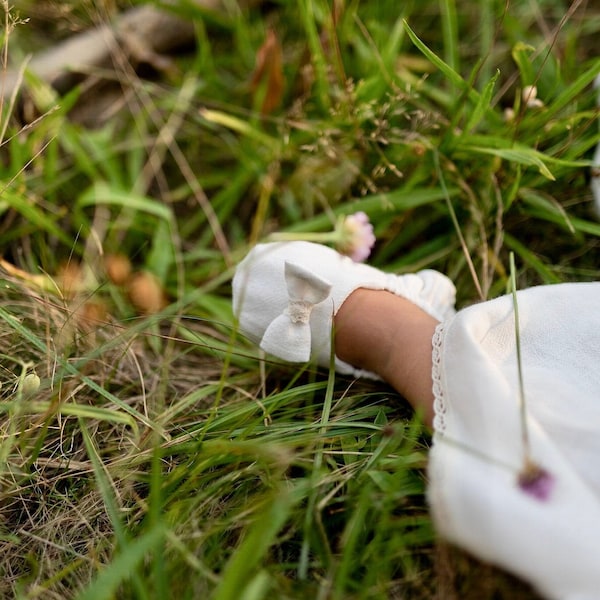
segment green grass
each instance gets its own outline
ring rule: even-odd
[[[147,78],[122,73],[129,100],[110,120],[86,127],[72,118],[72,108],[95,99],[76,87],[61,97],[29,73],[25,103],[3,98],[0,156],[0,240],[5,262],[0,271],[0,501],[0,596],[21,598],[214,598],[218,600],[432,598],[536,598],[526,586],[436,539],[425,501],[428,434],[402,399],[381,383],[355,382],[307,366],[299,368],[264,359],[237,331],[230,307],[230,280],[236,263],[252,245],[274,232],[313,232],[333,229],[338,215],[366,210],[379,237],[371,263],[399,273],[431,266],[455,280],[461,306],[507,290],[510,251],[516,256],[518,286],[600,278],[600,224],[592,211],[588,162],[600,138],[593,80],[600,72],[600,12],[589,3],[548,0],[533,2],[494,0],[345,1],[303,0],[243,8],[231,2],[217,15],[182,0],[173,9],[195,24],[197,45],[173,58],[176,69]],[[9,62],[16,69],[28,51],[95,21],[91,2],[68,0],[59,14],[54,3],[21,1],[10,14],[32,20],[3,29]],[[272,28],[281,44],[283,87],[276,109],[260,112],[266,94],[277,95],[264,77],[253,88],[252,77],[261,46]],[[118,253],[127,256],[133,273],[123,281],[111,278],[106,257]],[[520,90],[536,84],[543,107],[525,107]],[[152,273],[137,293],[131,281],[137,273]],[[37,391],[24,378],[34,371],[42,380]],[[160,303],[157,310],[147,310],[154,293]]]

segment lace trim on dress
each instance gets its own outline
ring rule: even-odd
[[[442,322],[437,325],[432,341],[432,376],[434,400],[433,409],[434,407],[434,416],[433,425],[434,431],[438,434],[444,434],[446,427],[446,415],[447,407],[442,384],[442,345],[445,332],[445,322]]]

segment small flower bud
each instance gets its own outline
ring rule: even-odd
[[[515,112],[513,108],[509,107],[506,107],[504,111],[504,121],[508,123],[512,123],[514,121],[515,117]]]
[[[40,386],[41,381],[38,375],[34,373],[28,373],[23,379],[21,383],[21,392],[24,397],[29,397],[34,395],[38,390]]]
[[[555,486],[555,478],[546,470],[532,462],[528,461],[524,468],[519,474],[517,483],[520,489],[527,494],[540,501],[544,501],[548,500]]]
[[[522,93],[522,99],[526,106],[530,108],[539,108],[544,106],[544,104],[541,100],[537,98],[538,91],[536,86],[528,85],[523,88]]]
[[[132,268],[131,263],[128,257],[122,254],[110,254],[105,257],[105,268],[108,278],[117,285],[124,285],[130,276]]]
[[[360,211],[346,217],[343,221],[341,227],[341,232],[342,238],[338,245],[338,249],[342,254],[346,254],[356,262],[363,262],[369,255],[375,243],[376,239],[373,231],[373,227],[368,217],[364,212]]]
[[[156,314],[166,306],[166,300],[164,291],[160,283],[155,276],[148,272],[141,272],[132,277],[129,282],[128,289],[130,299],[133,305],[141,312],[145,314]]]

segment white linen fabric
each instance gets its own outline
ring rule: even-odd
[[[466,308],[438,326],[433,344],[433,376],[435,400],[434,442],[429,461],[429,502],[439,534],[483,559],[520,575],[547,598],[565,600],[591,600],[600,598],[600,283],[575,283],[536,287],[517,292],[524,386],[531,458],[554,478],[554,489],[545,501],[530,495],[516,484],[524,464],[525,450],[522,439],[514,314],[511,295]]]

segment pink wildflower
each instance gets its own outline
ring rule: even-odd
[[[549,499],[555,484],[555,478],[546,470],[532,462],[528,462],[523,470],[519,475],[518,480],[518,485],[522,491],[540,501],[545,501]]]
[[[364,212],[360,211],[346,217],[343,221],[341,227],[341,239],[338,245],[338,250],[342,253],[347,255],[356,262],[362,262],[366,260],[370,254],[376,240],[372,226],[367,215]]]

